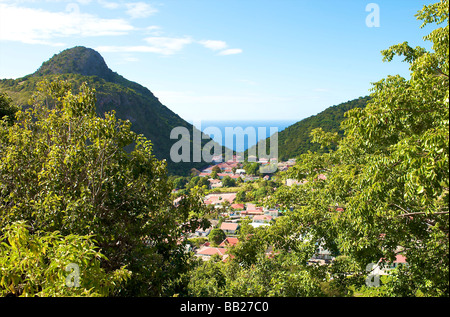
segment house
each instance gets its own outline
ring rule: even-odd
[[[405,256],[401,254],[397,254],[394,261],[391,263],[388,262],[382,263],[383,258],[382,260],[381,258],[377,265],[379,269],[379,274],[384,275],[386,275],[390,273],[388,272],[402,265],[408,265]]]
[[[210,204],[215,205],[220,205],[222,202],[227,201],[231,204],[233,203],[236,197],[236,193],[222,193],[220,194],[210,194],[206,196],[205,195],[204,203],[208,205]]]
[[[329,261],[333,259],[332,255],[330,251],[324,248],[320,245],[318,245],[316,249],[316,253],[313,255],[312,259],[320,260]]]
[[[200,227],[196,229],[195,234],[196,236],[200,237],[204,237],[208,236],[210,232],[212,229],[212,227],[205,229],[203,229]]]
[[[218,246],[221,247],[225,247],[232,246],[236,245],[239,241],[237,238],[233,237],[228,237]]]
[[[255,215],[253,218],[253,222],[256,223],[270,223],[268,222],[272,221],[272,217],[267,215]]]
[[[249,210],[241,211],[241,216],[245,216],[246,215],[250,217],[258,216],[259,215],[264,215],[264,212],[262,210],[258,209],[253,209],[255,210]]]
[[[267,209],[269,210],[264,210],[264,215],[267,215],[273,217],[271,218],[275,218],[279,216],[280,216],[280,214],[279,210],[275,209]]]
[[[245,209],[245,205],[243,204],[231,204],[231,208],[238,211],[241,211]]]
[[[227,250],[226,248],[218,247],[212,247],[206,246],[208,247],[203,247],[197,250],[196,255],[196,256],[200,257],[204,260],[209,260],[211,257],[212,256],[216,254],[222,257],[222,260],[226,254]]]
[[[250,223],[251,226],[255,228],[263,226],[268,226],[272,220],[272,217],[267,215],[257,215],[253,217],[253,219],[252,223]]]
[[[240,178],[240,175],[233,174],[230,170],[230,172],[220,173],[217,174],[219,178],[219,179],[223,179],[224,177],[229,176],[231,178],[236,180],[236,179]]]
[[[219,188],[223,186],[222,182],[220,180],[214,179],[209,179],[210,187],[211,189],[215,188]]]
[[[220,229],[223,230],[226,235],[236,235],[238,230],[240,226],[239,223],[222,222]]]
[[[251,203],[246,203],[246,210],[252,210],[256,209],[256,205]]]

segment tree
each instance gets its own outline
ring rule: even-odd
[[[212,229],[208,236],[210,242],[211,242],[216,245],[220,244],[226,237],[226,235],[223,230],[222,230],[219,228],[216,228]]]
[[[168,182],[164,161],[158,161],[152,154],[151,142],[131,131],[129,122],[116,119],[114,112],[108,113],[102,118],[95,115],[95,91],[83,84],[76,95],[65,81],[42,82],[29,109],[16,112],[16,120],[13,125],[1,124],[0,130],[0,229],[19,221],[25,221],[32,236],[40,232],[57,232],[64,237],[71,235],[91,237],[104,256],[101,260],[101,267],[107,275],[126,266],[133,276],[126,285],[108,295],[162,295],[169,285],[186,268],[186,255],[183,251],[183,233],[193,231],[202,224],[202,208],[199,197],[193,194],[183,199],[178,207],[174,206],[170,197],[171,188]]]
[[[19,108],[13,104],[11,99],[7,94],[0,92],[0,120],[6,117],[6,121],[10,123],[12,123],[13,122],[15,113],[19,110]]]
[[[239,190],[236,195],[236,199],[235,197],[236,202],[244,202],[248,201],[246,199],[246,191],[244,190]]]
[[[337,136],[317,130],[312,135],[315,141],[327,146],[332,142],[338,142],[336,150],[325,154],[310,153],[302,155],[293,169],[289,172],[290,177],[309,181],[302,185],[279,189],[272,201],[280,206],[294,209],[287,213],[286,232],[279,241],[289,241],[287,234],[297,236],[309,234],[311,239],[324,241],[326,247],[337,254],[342,253],[349,257],[354,269],[355,276],[365,276],[367,264],[380,262],[392,262],[399,253],[407,257],[408,266],[398,270],[386,286],[388,294],[396,296],[449,296],[449,266],[448,213],[449,171],[448,166],[449,144],[449,120],[448,55],[449,51],[448,18],[448,1],[444,0],[423,8],[416,16],[423,21],[422,27],[432,23],[445,25],[436,29],[423,39],[432,43],[432,52],[420,47],[412,48],[406,42],[393,46],[382,52],[385,61],[390,61],[398,54],[410,65],[411,78],[407,79],[397,76],[391,76],[374,84],[370,100],[364,109],[356,108],[346,113],[347,118],[342,124],[346,136],[338,140]]]
[[[212,171],[210,177],[213,179],[219,179],[218,173],[216,171]]]
[[[250,163],[245,164],[243,168],[246,172],[247,176],[248,175],[258,176],[259,174],[259,170],[260,164],[256,162],[248,162]]]
[[[184,187],[188,182],[187,178],[185,177],[178,177],[173,180],[173,188],[176,189],[180,189],[184,188]]]
[[[41,297],[50,296],[107,296],[112,293],[126,280],[130,277],[131,272],[123,268],[107,273],[101,266],[101,260],[106,258],[98,250],[90,236],[71,235],[62,236],[57,232],[48,233],[44,232],[37,232],[30,234],[29,227],[22,220],[6,226],[3,231],[3,236],[0,240],[0,296],[25,296],[30,297],[37,296]]]
[[[236,186],[236,181],[229,176],[225,176],[222,180],[223,187],[232,187]]]

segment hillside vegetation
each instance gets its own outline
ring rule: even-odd
[[[34,73],[18,79],[8,79],[0,80],[0,91],[9,95],[16,104],[26,107],[39,82],[45,80],[49,81],[64,80],[72,84],[72,89],[76,94],[83,83],[87,83],[89,87],[96,91],[96,112],[102,117],[104,113],[114,110],[118,118],[132,122],[132,130],[138,134],[142,134],[153,142],[153,154],[159,159],[167,159],[169,173],[181,175],[189,175],[191,169],[201,167],[206,163],[191,163],[187,162],[173,163],[170,159],[170,149],[175,140],[170,140],[170,133],[174,127],[185,127],[192,133],[192,125],[173,112],[156,98],[150,90],[134,82],[128,80],[109,69],[99,53],[91,49],[83,47],[76,47],[57,54],[47,61]],[[202,140],[203,144],[207,143],[209,138]]]

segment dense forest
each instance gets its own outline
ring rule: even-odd
[[[423,7],[416,16],[423,26],[436,26],[424,39],[432,48],[412,47],[406,42],[394,45],[382,51],[382,60],[388,62],[400,56],[410,67],[410,78],[390,76],[374,83],[369,97],[350,103],[339,131],[327,130],[328,120],[304,128],[320,148],[298,155],[295,166],[279,176],[299,181],[298,185],[289,186],[278,183],[264,200],[264,205],[282,210],[284,214],[269,226],[254,227],[243,221],[237,236],[240,242],[231,247],[226,262],[216,256],[205,262],[188,250],[188,234],[211,226],[213,210],[204,204],[204,191],[197,178],[175,205],[166,163],[155,156],[154,140],[132,130],[133,122],[121,119],[105,105],[102,116],[96,112],[101,93],[95,81],[108,88],[116,84],[97,77],[47,77],[48,63],[43,69],[45,74],[14,81],[1,81],[0,101],[0,296],[45,296],[266,297],[374,296],[387,297],[449,297],[449,55],[448,0],[444,0]],[[398,266],[374,285],[366,282],[374,277],[371,264],[391,265],[398,255],[405,258],[407,265]],[[319,246],[331,251],[334,260],[323,265],[311,265],[308,261]],[[27,108],[16,107],[22,85],[32,101]],[[338,106],[329,112],[340,120],[343,110]],[[131,91],[128,98],[143,98],[138,91],[123,86]],[[111,104],[123,105],[119,97],[110,99]],[[73,78],[83,82],[78,88],[73,87]],[[292,147],[288,155],[299,153]]]
[[[336,133],[343,136],[343,130],[340,126],[341,122],[345,119],[345,113],[354,108],[364,108],[370,99],[370,96],[366,96],[337,105],[328,108],[318,114],[302,120],[290,126],[278,133],[278,159],[281,161],[285,161],[291,158],[295,158],[309,151],[322,153],[335,148],[335,144],[330,144],[330,148],[326,147],[322,147],[317,143],[312,142],[311,132],[313,129],[320,128],[327,132]],[[267,146],[270,144],[270,137],[265,141]],[[260,145],[258,143],[255,147]]]

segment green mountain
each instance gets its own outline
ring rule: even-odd
[[[328,108],[316,115],[304,119],[292,125],[278,133],[278,156],[279,160],[284,161],[290,158],[295,158],[308,151],[317,152],[322,152],[330,150],[328,149],[321,149],[319,144],[315,143],[311,143],[310,131],[313,129],[321,127],[325,132],[337,132],[342,135],[343,132],[340,127],[341,122],[345,119],[344,114],[349,110],[357,107],[361,108],[365,107],[370,98],[369,96],[366,96],[337,105]],[[268,138],[266,140],[267,147],[270,143]]]
[[[167,159],[168,169],[171,174],[182,175],[188,175],[192,168],[200,168],[208,163],[175,163],[170,160],[170,149],[177,140],[170,140],[170,133],[174,127],[186,127],[190,133],[192,142],[193,126],[161,103],[150,90],[137,83],[130,81],[108,68],[103,58],[99,53],[92,49],[79,46],[65,50],[43,63],[41,67],[34,73],[18,79],[6,79],[0,80],[0,92],[6,93],[19,105],[26,107],[29,99],[35,90],[37,83],[45,79],[52,80],[57,78],[70,81],[75,91],[86,81],[90,87],[96,89],[97,95],[97,113],[101,116],[107,111],[115,110],[117,118],[128,120],[132,123],[132,130],[137,133],[142,134],[148,139],[152,141],[154,154],[159,159]],[[201,142],[206,143],[211,140],[207,138]]]

